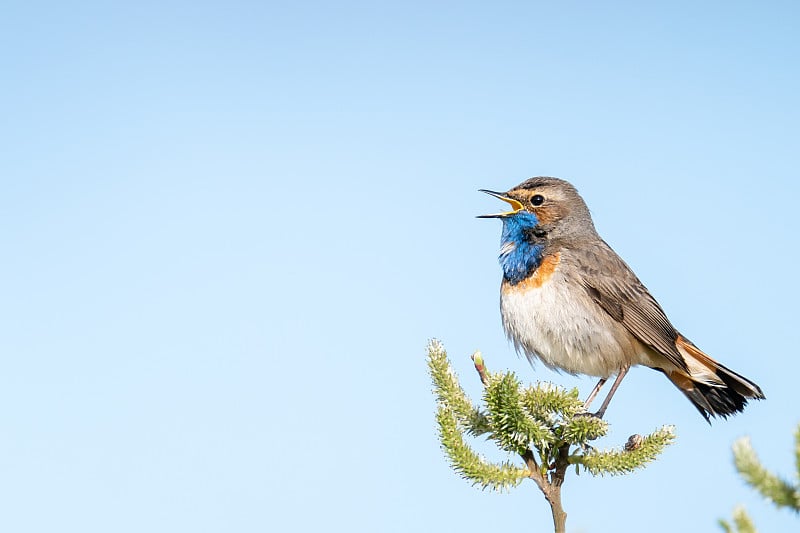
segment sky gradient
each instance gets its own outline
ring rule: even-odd
[[[763,502],[734,473],[729,446],[747,434],[768,467],[788,477],[792,472],[792,431],[800,420],[797,404],[797,211],[800,128],[800,10],[794,2],[672,2],[659,8],[640,3],[450,2],[357,3],[347,2],[143,2],[13,2],[4,4],[0,35],[3,109],[0,204],[2,263],[0,415],[0,530],[13,532],[420,531],[549,530],[549,508],[532,482],[506,494],[482,493],[454,475],[438,446],[424,349],[428,338],[441,338],[472,397],[481,392],[468,355],[479,348],[492,370],[511,369],[526,381],[549,380],[588,393],[595,381],[530,367],[505,340],[499,319],[499,221],[474,218],[498,210],[498,202],[477,189],[506,190],[534,174],[570,179],[585,197],[600,233],[648,286],[678,329],[709,354],[761,385],[768,399],[710,427],[678,391],[655,371],[632,369],[606,413],[612,432],[599,446],[612,446],[665,424],[676,424],[678,440],[647,470],[620,478],[568,477],[563,493],[569,531],[716,531],[715,521],[743,502],[761,531],[789,531],[798,519]]]

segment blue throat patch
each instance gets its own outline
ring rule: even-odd
[[[530,242],[530,231],[538,225],[538,219],[534,214],[526,211],[521,211],[516,214],[502,218],[503,226],[501,238],[501,252],[499,256],[499,261],[503,270],[505,280],[514,285],[525,279],[538,268],[542,261],[542,253],[545,245]]]

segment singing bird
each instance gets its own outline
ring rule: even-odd
[[[658,303],[628,266],[596,232],[588,207],[575,188],[566,181],[551,177],[533,177],[504,193],[480,190],[510,204],[511,211],[478,217],[501,219],[503,224],[499,259],[503,272],[500,303],[503,326],[518,352],[524,353],[530,361],[539,360],[548,367],[572,374],[584,374],[602,378],[586,400],[586,409],[611,375],[618,375],[596,415],[603,416],[614,393],[631,366],[643,365],[662,372],[692,403],[707,421],[716,416],[724,418],[742,411],[749,399],[765,399],[759,386],[711,358],[675,329]]]

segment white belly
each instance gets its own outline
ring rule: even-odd
[[[539,359],[549,368],[562,370],[570,373],[607,377],[617,372],[624,366],[640,362],[646,348],[630,336],[626,330],[589,299],[581,287],[570,287],[565,279],[557,273],[539,287],[522,288],[504,283],[501,292],[501,314],[506,333],[517,349],[525,354],[529,360]]]

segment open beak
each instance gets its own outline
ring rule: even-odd
[[[478,192],[483,192],[495,197],[511,205],[512,210],[510,211],[494,214],[476,216],[478,218],[501,218],[516,214],[518,212],[523,209],[523,205],[518,201],[505,195],[506,194],[483,189]]]

